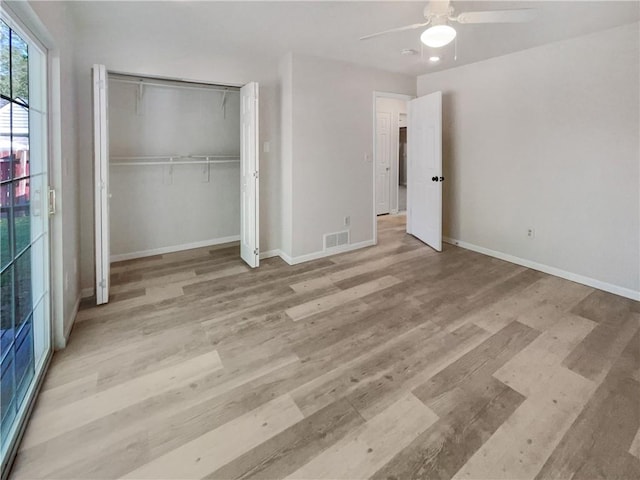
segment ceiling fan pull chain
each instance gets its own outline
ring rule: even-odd
[[[456,38],[454,40],[454,61],[457,61],[457,35]]]

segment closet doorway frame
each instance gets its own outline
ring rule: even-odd
[[[154,75],[130,73],[110,70],[104,65],[94,63],[92,70],[94,185],[94,205],[95,291],[96,305],[108,303],[110,283],[109,172],[109,132],[108,87],[109,75],[142,78],[151,81],[185,83],[193,86],[229,88],[238,89],[241,96],[240,128],[241,134],[240,162],[241,178],[241,213],[240,226],[241,258],[252,268],[259,267],[259,121],[259,85],[256,81],[245,84],[227,84],[205,81],[197,81],[180,78],[172,78]]]

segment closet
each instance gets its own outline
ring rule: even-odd
[[[236,241],[241,243],[242,258],[252,267],[258,266],[257,224],[258,163],[257,132],[257,84],[235,87],[110,73],[102,66],[94,66],[94,130],[96,241],[96,298],[98,304],[108,301],[109,262],[131,259]]]
[[[109,75],[109,147],[111,261],[116,261],[235,241],[240,239],[240,112],[239,89],[143,79],[117,75]]]

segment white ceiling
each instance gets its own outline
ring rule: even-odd
[[[539,10],[538,19],[526,24],[455,25],[457,32],[457,61],[453,60],[454,44],[439,50],[444,60],[435,65],[422,60],[419,56],[407,57],[399,54],[404,47],[420,50],[419,36],[422,29],[387,35],[360,42],[360,36],[395,27],[423,21],[422,11],[427,2],[362,2],[358,1],[346,2],[309,1],[295,2],[199,2],[181,1],[159,2],[71,2],[71,8],[78,27],[87,31],[103,30],[111,25],[120,35],[138,37],[140,29],[161,35],[176,35],[189,46],[223,48],[231,54],[245,52],[276,60],[289,51],[331,58],[406,74],[416,75],[470,63],[552,42],[638,21],[640,17],[640,1],[452,1],[457,12],[532,7]]]

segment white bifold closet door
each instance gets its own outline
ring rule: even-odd
[[[408,203],[407,222],[407,232],[411,234],[438,251],[442,251],[442,183],[444,179],[442,172],[442,92],[437,92],[409,101],[409,110],[407,132],[407,147],[408,151],[407,160],[407,199]]]
[[[241,252],[241,258],[251,267],[259,267],[259,166],[258,111],[259,87],[257,83],[253,82],[241,87],[241,154],[240,158],[241,180],[241,230],[240,234]]]
[[[95,293],[97,305],[107,303],[109,298],[110,265],[109,200],[109,172],[108,119],[107,72],[104,65],[93,65],[93,116],[94,138],[94,174],[95,248]]]

